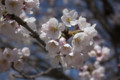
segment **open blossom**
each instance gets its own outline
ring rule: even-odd
[[[4,56],[2,52],[0,52],[0,72],[8,71],[10,68],[11,63],[4,57],[2,56]]]
[[[23,50],[15,48],[13,49],[5,48],[3,52],[0,52],[0,72],[6,71],[10,70],[11,66],[13,65],[15,69],[20,70],[24,69],[23,68],[23,60],[24,60],[19,53],[19,51],[22,51],[25,56],[29,56],[30,52],[29,54],[29,50],[26,46],[25,48],[21,49]]]
[[[48,43],[46,45],[46,49],[47,49],[49,53],[58,53],[60,48],[59,45],[59,43],[58,42],[54,40],[52,40],[48,41]]]
[[[110,49],[106,47],[103,47],[102,49],[102,53],[104,57],[109,57],[110,55]]]
[[[30,49],[27,47],[25,47],[22,49],[22,53],[24,57],[29,57],[30,55]]]
[[[30,56],[30,49],[27,47],[22,48],[24,49],[18,49],[18,53],[20,58],[26,58]]]
[[[38,0],[34,0],[35,4],[36,2],[35,7],[38,8],[39,8],[40,1]]]
[[[33,7],[39,8],[39,4],[40,4],[39,0],[25,0],[25,6],[29,8],[35,8]]]
[[[95,69],[92,73],[92,78],[89,80],[104,80],[104,75],[105,77],[104,73],[105,71],[104,67],[100,66],[99,67]]]
[[[85,52],[85,53],[89,51],[93,48],[93,41],[92,43],[93,39],[93,36],[94,38],[97,34],[97,31],[95,29],[96,24],[93,25],[85,28],[84,27],[84,32],[82,32],[75,34],[72,41],[72,45],[74,49],[74,51],[81,52]],[[87,49],[87,50],[86,51],[86,49]]]
[[[3,57],[7,60],[11,62],[17,61],[19,59],[19,55],[17,54],[17,50],[15,49],[11,50],[13,49],[5,48],[4,52],[3,53]]]
[[[6,47],[3,53],[4,57],[4,58],[12,62],[13,60],[14,55],[11,49],[7,48]]]
[[[99,45],[95,45],[94,47],[95,51],[99,54],[101,53],[101,46]]]
[[[88,53],[90,57],[96,57],[96,52],[93,50]]]
[[[89,62],[86,64],[88,65],[86,65],[82,68],[82,72],[79,73],[79,74],[82,78],[84,80],[89,80],[87,79],[92,80],[104,80],[104,78],[105,74],[104,76],[105,68],[104,67],[100,65],[98,61],[97,61],[93,64]]]
[[[22,9],[23,5],[21,1],[19,0],[5,0],[5,6],[8,12],[8,13],[17,15],[18,16],[22,13]]]
[[[110,56],[110,49],[107,47],[102,47],[98,45],[95,45],[94,48],[94,50],[93,50],[88,53],[90,57],[96,57],[98,61],[100,61],[107,60]]]
[[[81,52],[85,46],[89,45],[89,41],[88,38],[89,38],[87,34],[83,32],[81,33],[74,34],[76,35],[74,36],[72,41],[72,45],[74,49],[74,51]]]
[[[65,43],[66,45],[66,39],[63,37],[62,36],[59,40],[60,45],[63,46]]]
[[[78,24],[79,29],[80,29],[90,34],[91,32],[91,34],[94,33],[96,33],[93,35],[96,35],[97,31],[95,29],[96,24],[93,24],[91,27],[91,24],[86,21],[86,18],[85,18],[81,16],[80,16],[78,20],[72,21],[73,26],[74,25]]]
[[[63,17],[62,15],[61,19],[63,22],[67,27],[71,27],[72,23],[71,22],[76,20],[77,16],[78,18],[78,13],[74,10],[69,11],[68,9],[64,9],[63,12]]]
[[[61,54],[59,54],[49,53],[47,57],[48,58],[50,59],[50,62],[52,66],[58,66],[61,61],[61,56],[62,58]]]
[[[59,24],[56,18],[52,18],[45,24],[43,24],[41,30],[42,28],[42,31],[46,33],[46,35],[52,39],[58,39],[61,35],[61,30],[62,32],[65,28],[65,26],[60,23]]]
[[[24,4],[25,2],[24,6],[25,5],[23,9],[24,9],[25,12],[32,14],[33,13],[32,9],[35,8],[39,8],[39,4],[40,4],[39,0],[25,0]]]
[[[46,43],[51,39],[46,35],[48,34],[42,31],[41,30],[40,38]]]
[[[106,47],[103,47],[101,50],[101,55],[97,57],[98,62],[99,61],[106,60],[110,57],[110,49]]]
[[[10,68],[11,63],[6,59],[4,58],[0,58],[0,72],[8,71]]]
[[[75,53],[71,52],[72,53],[68,53],[70,54],[66,56],[64,60],[66,63],[68,68],[73,67],[74,67],[78,68],[82,66],[85,60],[86,61],[88,59],[88,55],[86,54],[79,53]]]
[[[94,41],[89,41],[88,45],[84,46],[84,50],[83,48],[82,53],[87,53],[92,50],[93,50],[94,47],[93,42]]]
[[[4,37],[5,35],[7,39],[11,41],[19,42],[23,42],[26,41],[26,39],[24,38],[22,33],[18,33],[17,30],[17,28],[20,26],[14,21],[0,21],[0,34],[4,35]],[[13,38],[13,36],[14,36],[14,37]],[[24,40],[25,41],[23,41],[23,40]]]
[[[93,36],[94,38],[97,34],[97,32],[95,28],[96,24],[91,25],[93,26],[89,25],[91,26],[84,28],[84,32],[88,34],[87,35],[89,36],[89,39],[93,39]]]
[[[4,21],[0,21],[0,33],[5,35],[10,34],[13,35],[15,32],[15,27],[11,27],[13,26],[9,23],[11,22]],[[9,36],[10,36],[11,35],[9,35]]]
[[[72,51],[72,47],[68,44],[64,44],[61,48],[60,52],[61,50],[61,54],[68,54]]]
[[[83,29],[82,30],[87,27],[90,26],[90,25],[91,24],[86,22],[86,18],[85,18],[81,16],[80,17],[77,23],[78,23],[79,29]]]

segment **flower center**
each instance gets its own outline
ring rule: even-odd
[[[85,25],[84,21],[81,25],[83,28]]]
[[[7,60],[6,59],[2,59],[2,63],[0,64],[6,64],[7,62]]]
[[[10,2],[10,6],[15,7],[16,3],[17,2],[14,1]]]
[[[80,39],[79,38],[75,38],[75,42],[79,43],[80,41]]]
[[[70,24],[71,18],[68,17],[67,20],[68,24],[69,22]]]
[[[6,57],[9,58],[11,58],[9,57],[11,56],[9,52],[7,55],[6,53]]]
[[[52,31],[56,32],[57,31],[57,27],[53,27],[52,30]]]
[[[57,45],[54,43],[55,42],[51,43],[51,46],[55,47]]]
[[[12,27],[15,27],[15,23],[13,21],[11,24]]]
[[[4,23],[2,23],[1,27],[4,28],[6,27],[6,24]]]
[[[64,45],[63,49],[66,50],[69,48],[65,46]]]

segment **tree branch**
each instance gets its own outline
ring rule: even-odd
[[[60,67],[58,68],[50,68],[44,72],[41,72],[37,74],[33,75],[27,75],[22,72],[17,70],[12,66],[12,68],[20,74],[21,75],[12,75],[16,78],[21,78],[30,79],[34,79],[41,76],[48,76],[56,78],[62,80],[60,79],[65,80],[75,80],[73,79],[70,77],[69,77],[60,71],[59,69],[62,69]],[[58,74],[58,75],[57,76],[57,74]]]
[[[44,48],[46,45],[44,42],[44,41],[41,40],[38,33],[34,31],[28,26],[26,22],[25,22],[20,18],[17,16],[13,14],[9,14],[7,15],[11,18],[10,19],[14,20],[20,25],[21,25],[27,29],[31,34],[29,34],[43,45]]]

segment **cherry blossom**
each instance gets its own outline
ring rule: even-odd
[[[71,53],[72,49],[72,47],[68,44],[64,44],[61,48],[60,52],[61,50],[61,54],[67,54]]]
[[[22,13],[22,9],[23,5],[21,1],[19,0],[5,0],[5,6],[8,12],[8,13],[17,15],[18,16]]]
[[[50,18],[52,19],[48,19],[50,20],[45,24],[42,25],[42,31],[46,33],[46,35],[50,37],[52,39],[58,39],[61,35],[61,31],[63,31],[65,29],[63,25],[60,23],[59,24],[56,18]]]
[[[64,9],[63,12],[63,17],[62,15],[61,19],[63,22],[67,27],[71,27],[72,23],[71,25],[71,21],[77,20],[75,19],[78,17],[78,13],[74,10],[69,11],[68,9]]]
[[[40,4],[39,0],[4,0],[5,2],[6,3],[1,3],[3,1],[0,1],[0,34],[4,35],[2,37],[8,38],[8,39],[16,41],[20,41],[24,43],[24,41],[26,41],[32,44],[30,41],[35,41],[31,38],[33,38],[37,40],[42,44],[39,45],[39,42],[37,45],[44,47],[47,51],[46,50],[47,53],[46,58],[49,59],[50,64],[54,67],[62,67],[64,70],[72,68],[75,68],[82,71],[78,75],[81,76],[82,80],[103,80],[105,77],[105,67],[103,67],[100,63],[103,61],[107,60],[110,56],[110,48],[104,46],[100,46],[100,44],[95,43],[94,38],[97,34],[97,30],[95,29],[96,25],[97,24],[92,24],[86,21],[88,19],[82,16],[78,16],[78,14],[76,10],[68,10],[66,7],[63,11],[63,14],[60,19],[60,20],[55,17],[50,17],[45,23],[41,24],[40,23],[41,27],[36,25],[36,23],[40,24],[39,23],[35,17],[30,17],[34,12],[34,8],[40,9],[39,8],[39,4]],[[20,46],[15,46],[15,48],[10,49],[12,48],[4,48],[3,51],[0,51],[0,72],[3,72],[10,71],[11,68],[19,73],[20,75],[24,77],[23,73],[22,75],[21,75],[22,71],[24,68],[24,63],[31,53],[29,48],[28,47],[24,47],[21,49],[16,48]],[[90,58],[95,58],[96,60],[92,63],[86,61]],[[18,44],[21,46],[25,46],[26,45]],[[54,11],[55,10],[49,9],[50,11]],[[35,48],[37,48],[36,46],[35,44]],[[18,20],[15,19],[17,18]]]
[[[55,53],[59,52],[60,49],[59,44],[58,42],[54,40],[50,40],[50,42],[49,40],[46,46],[46,50],[49,50],[47,51],[51,53]]]
[[[26,46],[25,48],[21,49],[23,50],[15,48],[13,49],[5,48],[3,52],[0,52],[0,68],[1,66],[0,72],[9,71],[11,67],[14,68],[12,67],[13,65],[15,69],[19,70],[20,72],[22,70],[24,65],[23,62],[25,58],[24,59],[22,55],[22,58],[19,51],[23,51],[22,52],[23,55],[28,57],[30,54],[30,52],[28,48]]]

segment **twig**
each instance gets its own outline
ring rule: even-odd
[[[11,19],[16,21],[19,25],[21,25],[26,28],[30,33],[31,31],[31,34],[29,34],[43,45],[44,48],[46,44],[45,45],[44,41],[41,40],[38,33],[34,31],[28,26],[26,22],[25,22],[20,18],[17,16],[13,14],[7,14]]]
[[[50,68],[46,71],[45,72],[40,72],[41,73],[35,74],[35,75],[27,75],[25,73],[22,72],[21,71],[17,70],[12,66],[13,69],[18,72],[21,76],[18,76],[19,78],[22,78],[22,77],[27,79],[33,79],[40,76],[47,75],[49,72],[54,73],[54,75],[53,74],[49,74],[49,76],[54,77],[54,78],[62,78],[66,80],[74,80],[64,74],[64,73],[58,70],[59,68]],[[8,14],[9,17],[10,17],[10,19],[15,20],[19,25],[21,25],[26,28],[31,33],[30,35],[43,45],[44,48],[47,45],[44,43],[44,41],[41,40],[38,33],[32,30],[27,24],[27,23],[25,22],[22,19],[14,15],[14,14]],[[55,73],[57,73],[56,75]],[[58,75],[57,75],[58,74]]]
[[[73,79],[70,77],[69,77],[60,71],[59,69],[61,69],[61,67],[57,68],[59,67],[55,68],[50,68],[44,72],[41,72],[37,74],[33,75],[27,75],[22,72],[21,72],[17,70],[13,67],[11,67],[21,75],[13,75],[14,77],[19,78],[32,79],[34,79],[41,76],[48,76],[56,78],[62,80],[75,80]],[[58,75],[57,76],[57,74],[58,74]]]
[[[33,79],[46,74],[52,70],[56,68],[50,68],[44,72],[41,72],[37,74],[33,75],[27,75],[20,71],[14,68],[14,66],[12,66],[13,69],[18,72],[21,76],[14,75],[14,77],[19,78],[32,79]]]

